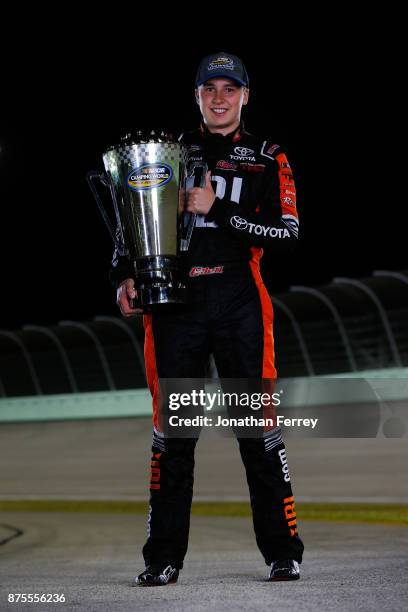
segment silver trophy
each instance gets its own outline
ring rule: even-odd
[[[185,185],[188,178],[186,166],[186,148],[167,132],[151,132],[147,135],[139,131],[125,136],[120,143],[109,147],[103,154],[105,173],[91,172],[86,176],[119,255],[127,257],[133,265],[140,306],[147,312],[155,305],[185,302],[185,286],[180,276],[179,257],[181,251],[188,250],[196,216],[184,212]],[[114,211],[114,221],[109,215],[95,186],[94,181],[100,181],[105,187],[109,188]]]

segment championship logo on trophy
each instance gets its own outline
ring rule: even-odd
[[[181,303],[185,301],[185,286],[180,277],[179,254],[188,249],[195,222],[196,215],[183,211],[187,175],[186,162],[187,154],[185,146],[177,141],[172,134],[164,131],[145,133],[140,131],[126,135],[119,143],[110,147],[103,153],[104,173],[88,172],[87,179],[119,255],[127,257],[133,264],[137,289],[141,307],[148,313],[155,305]],[[102,183],[110,192],[116,223],[115,228],[96,188],[95,181]],[[204,166],[200,171],[200,176],[205,175]],[[197,167],[192,170],[197,176]]]

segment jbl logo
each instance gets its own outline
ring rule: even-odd
[[[285,518],[289,526],[291,536],[297,535],[296,520],[296,516],[294,498],[293,496],[283,499]]]
[[[162,453],[154,453],[151,461],[150,484],[150,489],[154,489],[156,490],[160,489],[160,464],[159,460]]]

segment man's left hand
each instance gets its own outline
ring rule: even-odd
[[[193,213],[207,215],[216,197],[211,184],[211,171],[207,171],[205,179],[206,179],[206,183],[204,188],[196,187],[193,188],[188,191],[186,210]]]

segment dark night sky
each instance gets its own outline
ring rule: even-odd
[[[106,143],[113,141],[128,128],[169,126],[180,130],[195,128],[200,118],[193,97],[193,82],[197,64],[203,55],[223,49],[243,57],[251,79],[252,97],[244,115],[247,129],[286,146],[296,179],[302,231],[297,254],[282,261],[268,257],[263,275],[271,291],[282,291],[292,284],[324,284],[336,275],[363,276],[378,268],[400,269],[408,267],[408,257],[403,246],[403,227],[396,222],[388,226],[385,173],[380,144],[386,137],[377,123],[375,131],[371,120],[374,78],[365,59],[327,59],[323,54],[299,50],[290,54],[272,52],[266,43],[250,46],[214,41],[209,45],[172,48],[172,60],[167,52],[149,53],[149,61],[123,61],[124,51],[106,57],[98,47],[80,59],[65,58],[56,68],[51,58],[38,63],[35,73],[27,71],[23,81],[15,75],[0,136],[1,255],[3,292],[1,328],[12,329],[27,323],[52,324],[63,318],[86,319],[98,314],[116,314],[114,295],[106,277],[112,247],[84,178],[88,170],[102,167],[101,154]]]

